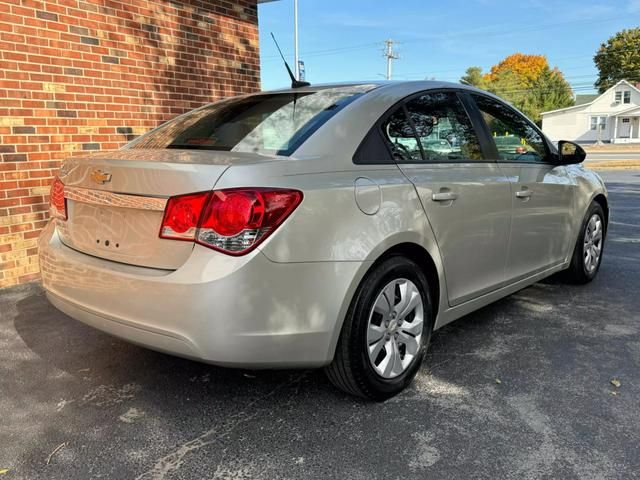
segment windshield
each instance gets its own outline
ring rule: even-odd
[[[346,105],[373,88],[370,84],[359,86],[326,89],[314,92],[295,92],[264,94],[232,99],[205,106],[174,119],[130,143],[126,148],[151,149],[173,148],[178,149],[200,149],[285,155],[290,155],[315,131]]]

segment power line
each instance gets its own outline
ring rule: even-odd
[[[304,53],[305,58],[317,56],[321,56],[345,53],[364,49],[372,49],[380,44],[377,42],[373,42],[369,43],[342,47],[338,47],[329,49],[315,50],[309,51]],[[281,58],[277,55],[272,55],[268,56],[261,56],[262,61],[278,60]],[[285,52],[285,56],[291,54]]]
[[[595,67],[594,63],[583,65],[575,65],[560,69],[556,63],[560,61],[569,59],[584,58],[584,54],[579,56],[574,56],[555,59],[554,68],[558,68],[565,78],[578,78],[578,76],[568,76],[564,75],[564,72]],[[429,71],[405,73],[400,75],[402,78],[437,76],[438,74],[445,73],[460,72],[462,68],[455,68],[457,69],[452,69],[437,71]],[[628,51],[629,47],[617,47],[622,51]],[[592,76],[592,74],[588,74],[586,75],[582,75],[582,77]],[[482,74],[490,73],[490,69],[484,73]],[[480,68],[483,68],[476,65],[473,65]],[[446,78],[453,78],[451,77],[443,77]],[[613,50],[617,50],[615,47]]]
[[[514,30],[512,24],[497,24],[483,28],[457,32],[453,33],[449,32],[441,34],[432,35],[433,39],[442,38],[463,37],[471,35],[477,35],[481,37],[509,35],[515,33],[557,28],[570,24],[590,24],[601,23],[637,17],[639,15],[628,15],[611,17],[603,19],[577,19],[560,22],[526,25]],[[329,49],[313,50],[305,53],[305,58],[350,54],[356,51],[368,49],[379,44],[377,42],[338,47]],[[392,61],[398,58],[397,53],[393,51],[393,45],[398,43],[393,40],[390,48],[386,41],[384,55],[387,59],[388,69],[386,78],[391,78]],[[439,73],[456,72],[460,69],[442,71],[404,74],[403,78],[432,76]],[[261,56],[263,62],[277,61],[279,56]],[[554,63],[567,59],[582,58],[582,56],[574,56],[556,59]],[[584,67],[568,67],[562,71],[579,69]],[[422,42],[426,40],[411,40],[406,43],[416,43]],[[583,68],[591,67],[594,65],[588,65]],[[621,45],[621,49],[627,48]]]

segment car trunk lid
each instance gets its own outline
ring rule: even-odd
[[[242,153],[194,150],[131,150],[107,152],[87,157],[76,157],[66,161],[61,169],[60,177],[65,186],[68,217],[66,221],[56,220],[59,234],[63,243],[79,251],[101,258],[133,265],[172,270],[179,268],[187,259],[193,248],[193,242],[178,242],[158,238],[167,199],[172,196],[210,190],[230,165],[269,160],[262,155]]]

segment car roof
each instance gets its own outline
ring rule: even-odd
[[[398,81],[374,80],[372,81],[358,81],[350,82],[328,83],[313,85],[297,88],[285,88],[258,92],[254,95],[278,93],[290,93],[315,92],[323,90],[356,87],[371,86],[371,90],[380,88],[391,89],[398,87],[405,91],[412,87],[416,92],[435,89],[452,88],[456,89],[473,91],[487,94],[488,92],[466,85],[459,83],[432,80],[412,81]]]
[[[331,118],[296,150],[293,156],[300,158],[324,158],[325,162],[334,161],[333,168],[340,168],[344,166],[340,161],[340,155],[325,158],[329,147],[332,152],[349,152],[345,155],[352,156],[358,147],[362,140],[381,117],[399,102],[421,92],[443,90],[453,90],[479,94],[493,98],[504,105],[505,101],[488,92],[464,84],[431,80],[422,81],[383,81],[335,83],[309,86],[296,89],[284,89],[273,92],[262,92],[266,94],[274,93],[317,92],[323,90],[335,88],[355,88],[362,86],[371,85],[371,89],[347,105]]]

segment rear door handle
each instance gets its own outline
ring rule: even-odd
[[[432,200],[434,201],[443,202],[448,201],[452,201],[458,198],[457,194],[453,192],[441,192],[439,193],[433,193],[432,196]]]
[[[524,198],[529,198],[532,196],[533,192],[533,191],[526,189],[521,190],[516,192],[516,197],[519,198],[526,199]]]

